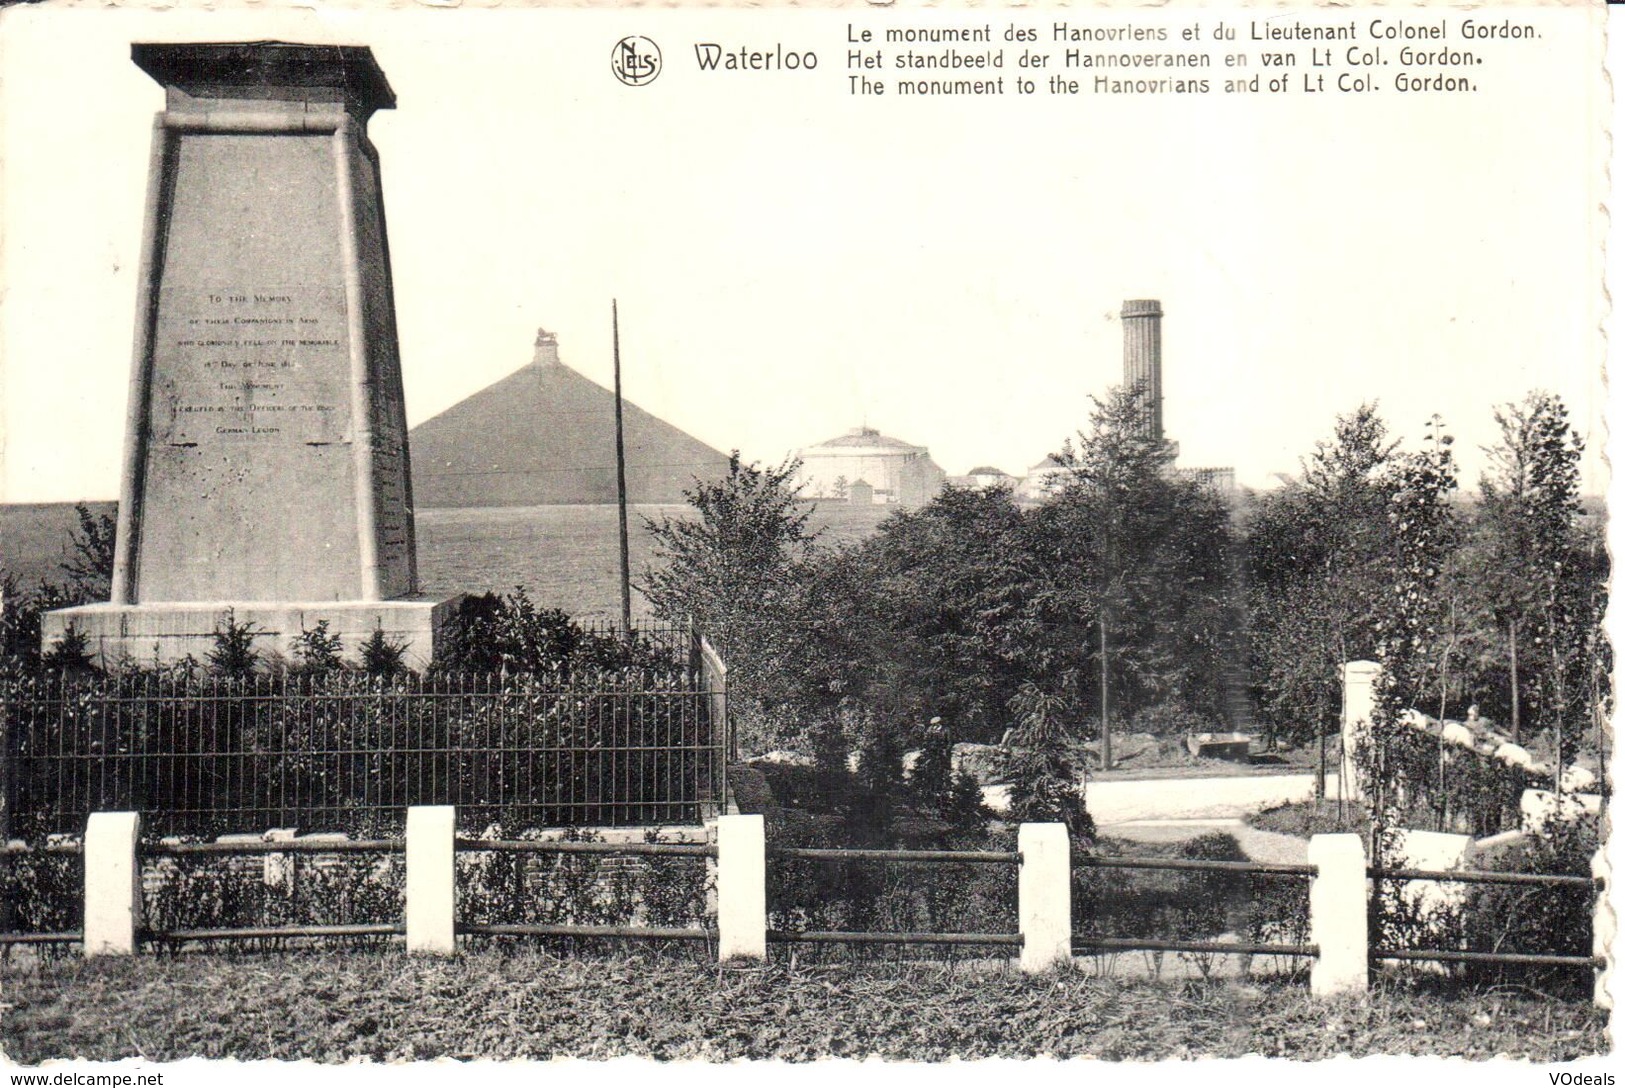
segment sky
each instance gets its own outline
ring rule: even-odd
[[[1492,54],[1474,96],[1236,95],[1198,101],[1126,96],[913,100],[847,94],[846,26],[938,21],[1048,26],[1046,15],[697,11],[120,12],[42,8],[6,11],[0,43],[0,221],[5,293],[0,300],[0,502],[116,498],[152,116],[163,92],[128,60],[131,41],[282,39],[371,45],[400,101],[370,123],[382,163],[408,420],[419,423],[528,362],[538,325],[559,332],[564,361],[598,382],[611,383],[610,300],[618,298],[626,396],[714,446],[768,462],[864,423],[922,446],[952,475],[988,463],[1019,475],[1087,422],[1089,399],[1122,379],[1119,310],[1124,298],[1162,299],[1166,427],[1188,465],[1234,465],[1242,484],[1266,487],[1330,433],[1336,415],[1376,399],[1396,436],[1415,444],[1429,415],[1443,415],[1471,486],[1496,435],[1491,409],[1539,387],[1560,393],[1589,444],[1583,485],[1602,491],[1602,101],[1594,16],[1548,9],[1539,42]],[[701,74],[692,51],[702,41],[817,51],[816,71]],[[612,43],[633,32],[662,43],[666,68],[652,85],[624,87],[608,71]],[[1191,19],[1194,12],[1144,11],[1141,21]]]

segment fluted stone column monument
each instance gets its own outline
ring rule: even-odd
[[[205,656],[228,613],[264,632],[254,649],[287,652],[299,633],[326,619],[350,656],[376,630],[407,646],[406,663],[421,668],[453,603],[418,597],[407,434],[377,153],[365,133],[372,112],[394,106],[394,95],[368,47],[260,43],[136,44],[132,60],[167,89],[167,108],[155,119],[111,602],[47,614],[42,639],[55,644],[72,624],[105,665]]]

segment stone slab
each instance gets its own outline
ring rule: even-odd
[[[70,624],[89,639],[89,650],[97,667],[114,669],[127,660],[139,664],[169,664],[190,655],[203,663],[215,646],[214,633],[222,628],[229,610],[237,624],[249,624],[266,633],[254,640],[255,652],[270,659],[278,656],[293,664],[293,643],[303,630],[313,630],[319,621],[328,620],[329,634],[341,637],[344,659],[359,662],[361,644],[380,628],[389,641],[407,645],[402,664],[419,672],[431,663],[437,643],[454,617],[460,596],[442,600],[414,599],[375,601],[259,603],[207,602],[129,605],[97,604],[53,611],[42,616],[42,644],[48,649],[60,642]]]

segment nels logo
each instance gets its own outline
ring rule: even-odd
[[[641,86],[650,83],[659,75],[662,65],[661,53],[657,45],[650,39],[640,36],[628,36],[617,42],[612,51],[611,66],[613,74],[624,84],[631,86]]]

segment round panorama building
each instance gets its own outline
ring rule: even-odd
[[[797,451],[802,464],[798,478],[804,498],[918,506],[928,502],[942,489],[947,475],[931,458],[926,447],[914,445],[861,426],[833,439]]]

